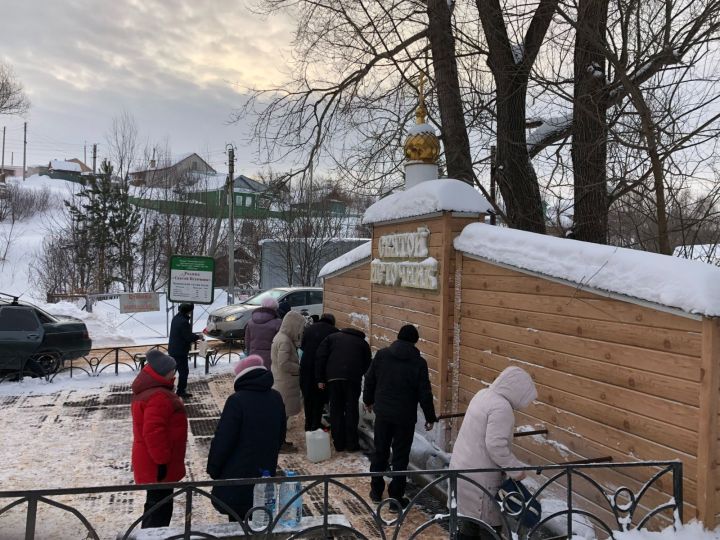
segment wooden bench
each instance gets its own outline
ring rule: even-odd
[[[236,523],[211,524],[213,525],[203,524],[193,525],[192,530],[201,534],[189,536],[193,539],[213,537],[232,540],[246,538],[241,526]],[[308,529],[312,527],[321,526],[323,522],[323,516],[314,516],[310,517],[303,517],[300,524],[295,527],[285,527],[277,525],[272,534],[266,535],[259,533],[254,534],[249,537],[273,539],[281,539],[289,537],[291,534]],[[160,527],[149,529],[138,529],[128,536],[128,540],[159,540],[174,537],[182,537],[184,529],[180,527]],[[339,527],[352,527],[344,515],[332,514],[328,516],[328,528],[339,532]],[[304,538],[333,538],[333,533],[328,537],[324,537],[321,529],[309,535],[303,535]],[[117,535],[118,540],[122,538],[124,533]]]

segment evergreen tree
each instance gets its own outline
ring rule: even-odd
[[[84,240],[86,244],[81,241],[76,248],[78,259],[89,259],[94,265],[94,279],[90,280],[98,292],[106,292],[112,290],[115,284],[119,284],[124,291],[132,291],[134,286],[134,261],[137,244],[136,235],[140,227],[141,217],[137,209],[129,203],[128,189],[123,183],[113,183],[113,166],[106,160],[102,163],[99,175],[88,177],[87,185],[76,195],[76,201],[66,203],[73,222],[73,228],[81,232],[78,238]]]

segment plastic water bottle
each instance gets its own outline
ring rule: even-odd
[[[256,530],[264,530],[268,525],[275,513],[276,502],[275,485],[271,483],[266,483],[262,484],[255,484],[253,491],[253,507],[264,507],[268,510],[270,514],[261,510],[257,510],[253,512],[251,523],[251,527]],[[271,476],[268,470],[262,470],[262,478],[270,478]]]
[[[294,527],[300,524],[302,516],[302,496],[298,496],[283,513],[280,517],[278,524],[285,527]],[[278,511],[280,511],[290,502],[292,498],[299,494],[302,488],[300,482],[296,481],[287,481],[280,484],[278,502]],[[286,477],[293,477],[297,476],[295,472],[291,471],[286,471]]]

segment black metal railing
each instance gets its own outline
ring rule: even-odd
[[[0,382],[7,380],[21,380],[26,377],[41,377],[49,382],[54,380],[60,373],[68,373],[71,378],[83,374],[94,377],[110,371],[117,376],[124,371],[137,371],[144,366],[145,353],[152,348],[167,351],[167,343],[140,346],[134,345],[96,348],[91,350],[54,352],[50,351],[36,354],[29,358],[21,358],[10,361],[3,359],[0,374]],[[224,344],[220,341],[210,341],[209,346],[213,351],[204,358],[195,352],[190,354],[189,360],[196,369],[199,361],[204,362],[205,374],[209,374],[210,368],[224,361],[230,362],[239,360],[243,347],[232,344]]]
[[[98,539],[110,537],[133,539],[143,519],[170,499],[184,499],[184,518],[181,526],[164,529],[160,537],[168,539],[220,538],[209,524],[198,523],[193,513],[198,498],[208,499],[238,523],[223,526],[235,530],[235,536],[300,538],[313,534],[328,538],[338,535],[347,538],[394,540],[422,538],[425,531],[454,540],[463,524],[474,523],[496,540],[534,540],[547,537],[548,527],[552,522],[560,530],[558,538],[572,538],[580,522],[599,539],[614,538],[617,532],[632,529],[656,528],[683,522],[682,462],[670,461],[609,464],[557,465],[504,470],[524,470],[530,478],[537,474],[538,485],[529,499],[516,508],[519,493],[515,492],[512,511],[507,499],[497,500],[494,494],[474,479],[475,473],[498,473],[500,469],[414,471],[402,473],[364,473],[176,483],[0,492],[0,527],[7,532],[12,529],[4,522],[10,510],[25,506],[25,514],[20,521],[23,531],[14,530],[10,535],[22,532],[26,540],[34,540],[38,523],[48,525],[42,516],[44,505],[72,514],[77,520],[78,538]],[[254,511],[264,511],[261,507],[253,508],[244,516],[238,514],[211,493],[210,489],[217,486],[241,486],[259,483],[281,484],[288,481],[301,483],[302,489],[280,509],[263,530],[254,530],[250,522]],[[106,521],[107,509],[99,515],[90,515],[81,508],[83,502],[122,492],[137,492],[169,488],[176,490],[143,515],[127,515],[112,531],[102,530],[93,524],[93,520]],[[395,499],[387,499],[372,507],[349,483],[368,480],[374,476],[394,476],[399,474],[431,480],[410,499],[404,510]],[[470,484],[485,496],[487,504],[501,511],[502,531],[497,532],[479,516],[461,515],[458,510],[458,488],[464,483]],[[296,498],[311,496],[320,515],[291,529],[280,525],[281,516],[288,512]],[[544,513],[539,521],[529,528],[523,525],[525,515],[533,500],[546,501],[551,490],[562,497],[565,507]],[[638,482],[638,492],[624,487],[610,489],[593,476],[607,474],[610,470],[646,480]],[[422,509],[421,500],[439,487],[447,494],[448,503],[442,512],[416,514],[413,510]],[[339,499],[354,508],[358,523],[343,523],[333,519]],[[118,510],[110,513],[118,518]]]

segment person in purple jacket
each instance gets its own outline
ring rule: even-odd
[[[262,357],[264,365],[267,370],[271,370],[271,348],[274,337],[278,333],[282,321],[277,312],[278,305],[275,299],[269,297],[262,300],[262,306],[253,311],[251,319],[247,324],[244,337],[245,343],[245,351],[247,355],[257,354]]]

